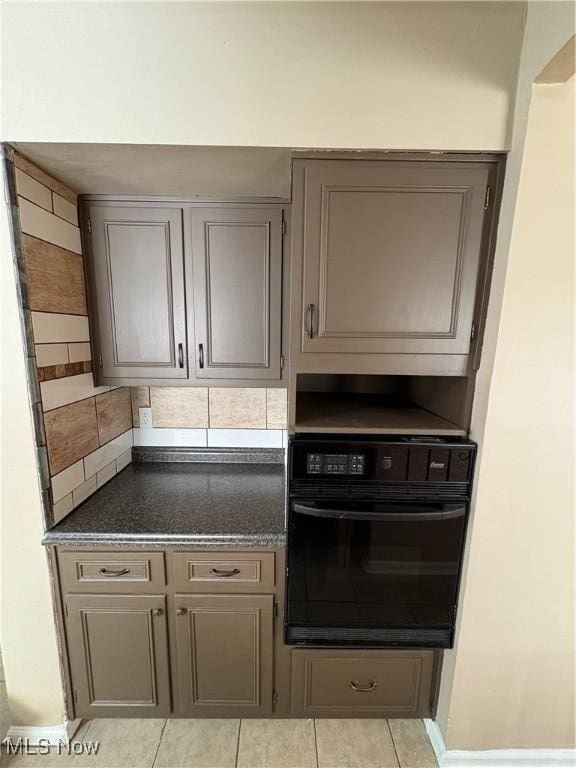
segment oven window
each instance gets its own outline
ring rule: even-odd
[[[466,519],[466,508],[456,505],[404,504],[382,504],[328,505],[328,510],[313,502],[292,505],[290,518],[287,622],[323,626],[419,627],[451,627],[455,608]],[[295,512],[295,506],[313,513]]]

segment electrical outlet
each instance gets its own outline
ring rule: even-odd
[[[152,413],[152,409],[149,407],[139,407],[139,423],[141,428],[149,428],[153,427]]]

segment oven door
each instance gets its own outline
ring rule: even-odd
[[[352,502],[292,500],[290,506],[288,544],[288,569],[285,638],[287,643],[390,647],[403,646],[452,648],[455,613],[467,514],[467,503],[381,502]]]

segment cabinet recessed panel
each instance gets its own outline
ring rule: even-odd
[[[282,248],[282,210],[255,207],[248,208],[195,209],[191,211],[195,328],[197,347],[196,375],[200,378],[280,379]]]
[[[270,232],[268,224],[251,224],[217,223],[206,223],[205,232],[207,251],[207,300],[210,324],[209,328],[208,361],[211,366],[237,366],[264,367],[269,364],[270,260]]]
[[[460,223],[466,211],[466,190],[452,192],[400,191],[375,188],[364,190],[347,190],[329,189],[325,191],[323,215],[323,238],[321,254],[321,294],[324,300],[320,307],[320,336],[352,335],[442,337],[454,337],[462,256]]]
[[[91,283],[94,317],[97,322],[96,346],[98,351],[95,369],[97,375],[113,378],[187,378],[187,368],[182,227],[182,213],[178,209],[149,207],[143,204],[132,207],[117,205],[100,206],[93,203],[89,210],[92,231],[90,255]]]
[[[75,694],[75,715],[84,717],[105,716],[161,716],[170,710],[170,700],[165,608],[164,595],[67,595],[65,601],[67,610],[68,642],[72,683]]]
[[[168,222],[141,224],[117,222],[106,222],[106,239],[108,266],[110,278],[110,299],[114,321],[113,330],[113,352],[115,365],[139,365],[144,358],[150,365],[170,365],[174,363],[174,331],[172,318],[173,306],[172,300],[170,238]]]
[[[190,595],[176,594],[175,598],[178,659],[178,683],[180,690],[180,705],[183,713],[231,710],[256,714],[270,711],[272,694],[272,596],[222,595]]]
[[[150,625],[151,619],[148,611],[135,611],[128,613],[119,613],[114,610],[96,610],[84,609],[82,613],[83,636],[87,654],[87,666],[90,700],[91,705],[102,705],[131,701],[136,704],[151,705],[157,702],[152,662],[153,655],[152,634]],[[130,642],[126,644],[126,638],[130,638]],[[123,638],[121,644],[118,638]]]
[[[258,706],[260,697],[258,660],[259,656],[259,618],[257,609],[244,610],[240,608],[228,611],[196,611],[193,618],[195,701],[200,704],[224,702],[237,704]],[[221,659],[217,667],[213,665],[214,658]]]

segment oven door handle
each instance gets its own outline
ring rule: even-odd
[[[350,520],[370,520],[379,521],[412,522],[437,521],[460,518],[466,514],[466,506],[456,506],[444,511],[440,510],[432,512],[414,512],[410,513],[394,512],[387,513],[352,511],[320,508],[294,502],[291,506],[295,513],[316,517]]]

